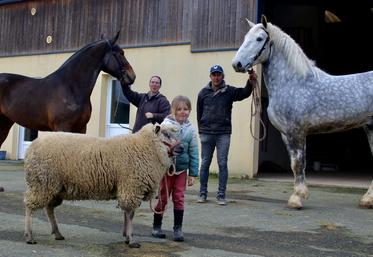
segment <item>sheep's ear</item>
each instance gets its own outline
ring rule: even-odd
[[[155,134],[158,134],[160,132],[161,128],[162,127],[158,124],[156,124],[154,130]]]

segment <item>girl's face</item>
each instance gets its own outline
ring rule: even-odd
[[[176,121],[180,123],[181,124],[185,122],[188,118],[190,113],[190,110],[185,102],[180,102],[177,107],[175,113],[175,117]]]

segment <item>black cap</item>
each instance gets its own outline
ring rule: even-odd
[[[224,73],[223,70],[223,68],[222,67],[218,65],[215,65],[211,67],[210,70],[210,74],[213,73]]]

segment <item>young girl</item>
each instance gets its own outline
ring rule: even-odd
[[[197,133],[195,129],[188,120],[191,110],[191,103],[188,97],[182,96],[176,96],[171,103],[171,108],[172,114],[165,118],[164,123],[170,123],[179,126],[178,138],[181,142],[183,147],[183,151],[180,155],[176,157],[176,172],[174,176],[165,175],[161,182],[158,204],[155,209],[158,213],[164,211],[168,200],[168,196],[172,195],[173,206],[174,210],[174,241],[184,241],[182,226],[184,210],[184,194],[186,187],[186,180],[189,187],[192,186],[198,174],[199,161],[198,146]],[[165,238],[165,234],[163,233],[161,228],[163,215],[155,213],[154,216],[152,236],[159,238]]]

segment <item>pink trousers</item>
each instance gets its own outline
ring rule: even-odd
[[[168,196],[172,196],[174,210],[184,210],[184,195],[186,187],[187,172],[183,172],[177,175],[170,176],[166,175],[162,178],[160,186],[160,191],[159,196],[158,203],[155,209],[157,211],[164,211],[168,202]]]

